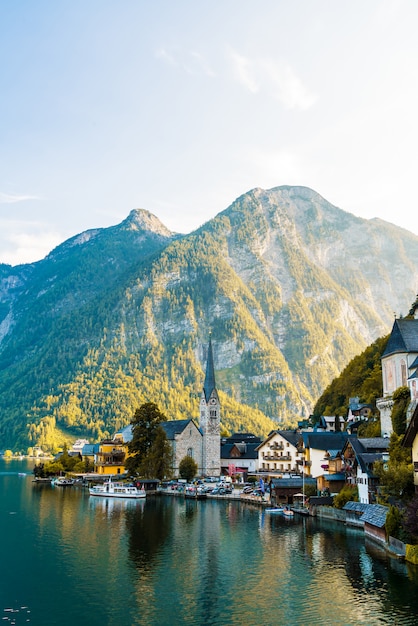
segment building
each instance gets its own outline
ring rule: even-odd
[[[273,506],[286,505],[291,505],[298,501],[299,503],[303,502],[305,489],[309,485],[311,489],[312,487],[317,488],[316,480],[311,478],[304,478],[301,476],[288,478],[272,478],[270,482],[270,501]]]
[[[192,419],[187,419],[183,420],[177,420],[162,422],[161,425],[165,432],[168,440],[171,444],[173,453],[173,462],[172,471],[174,476],[179,476],[179,466],[182,459],[186,456],[193,458],[198,467],[198,475],[202,474],[203,463],[202,456],[203,451],[202,442],[202,433],[198,427]]]
[[[388,458],[389,439],[381,437],[359,439],[353,436],[348,439],[342,451],[342,459],[343,463],[342,468],[345,474],[346,483],[358,486],[359,500],[361,503],[372,504],[376,502],[376,496],[378,484],[378,480],[373,471],[373,466],[376,461],[386,461]]]
[[[418,406],[416,406],[414,412],[410,421],[403,439],[402,444],[404,447],[412,448],[412,458],[414,477],[414,485],[415,493],[418,493]]]
[[[407,417],[408,423],[418,402],[418,297],[407,318],[395,319],[386,347],[381,357],[382,367],[383,397],[377,400],[376,405],[380,412],[381,420],[381,436],[390,436],[392,429],[391,415],[393,404],[392,394],[401,386],[408,386],[411,394],[411,402]]]
[[[125,462],[128,452],[127,447],[127,443],[116,433],[113,439],[107,439],[100,442],[94,456],[94,471],[99,474],[112,476],[122,474],[125,472]]]
[[[221,410],[220,401],[216,387],[213,354],[211,337],[209,341],[206,369],[204,384],[201,396],[200,405],[200,415],[199,426],[202,436],[202,470],[201,474],[204,476],[220,476],[221,471],[220,456],[220,416]]]
[[[343,449],[345,443],[349,436],[347,432],[313,432],[309,431],[300,433],[302,439],[305,452],[304,459],[306,473],[314,478],[324,474],[324,470],[328,469],[329,458],[334,456]]]
[[[257,449],[258,453],[258,468],[260,472],[275,473],[281,473],[300,472],[303,464],[303,445],[301,439],[301,434],[296,431],[286,430],[275,430],[270,433],[265,441],[260,444]]]
[[[221,473],[224,475],[235,476],[239,475],[245,481],[248,474],[257,472],[258,468],[258,447],[261,443],[261,439],[253,434],[249,433],[235,433],[230,437],[222,440],[221,445]]]

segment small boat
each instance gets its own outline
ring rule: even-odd
[[[18,476],[25,477],[26,475],[26,473],[24,472],[18,472]]]
[[[286,508],[283,511],[283,515],[287,517],[292,517],[294,516],[294,512],[290,509]]]
[[[284,508],[282,507],[274,507],[272,508],[267,508],[265,509],[265,513],[272,514],[283,514],[284,512]]]
[[[63,477],[59,477],[51,481],[51,484],[55,486],[67,487],[68,486],[73,486],[75,481],[72,479]]]
[[[144,489],[140,489],[134,486],[129,485],[125,483],[116,482],[112,482],[112,480],[108,480],[103,484],[94,486],[89,488],[89,494],[92,496],[96,496],[118,498],[128,498],[132,499],[137,498],[146,498],[146,493]]]

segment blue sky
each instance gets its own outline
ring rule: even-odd
[[[418,234],[418,213],[415,200],[418,142],[418,39],[416,35],[418,4],[415,0],[209,0],[68,0],[0,0],[0,262],[15,264],[41,259],[56,245],[82,230],[118,224],[136,207],[152,211],[170,230],[188,233],[226,208],[240,195],[255,187],[270,188],[284,184],[309,186],[340,208],[365,218],[380,217]]]

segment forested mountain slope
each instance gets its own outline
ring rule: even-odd
[[[287,423],[310,413],[316,399],[347,363],[378,337],[389,333],[394,311],[406,312],[418,286],[418,237],[380,220],[363,220],[332,206],[314,191],[303,187],[280,187],[269,191],[256,189],[241,196],[231,206],[189,236],[170,233],[153,215],[138,209],[118,226],[85,232],[59,246],[41,262],[13,268],[0,264],[0,447],[56,444],[60,437],[86,435],[95,440],[128,423],[135,408],[144,401],[156,402],[169,419],[198,416],[198,398],[202,386],[205,349],[211,331],[217,380],[223,406],[223,425],[230,430],[244,429],[265,435],[279,419]]]

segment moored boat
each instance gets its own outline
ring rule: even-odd
[[[290,508],[285,508],[283,511],[283,515],[287,517],[293,517],[294,515],[294,514],[293,510],[289,509]]]
[[[110,479],[103,484],[93,486],[88,489],[91,496],[95,496],[119,498],[128,498],[132,499],[137,498],[145,498],[146,494],[145,490],[120,482],[114,482]]]
[[[57,478],[51,481],[51,484],[55,486],[63,486],[61,487],[73,486],[75,481],[73,479],[62,477],[57,477]]]
[[[272,508],[267,508],[265,509],[265,513],[272,514],[283,514],[284,512],[284,508],[282,507],[274,507]]]

